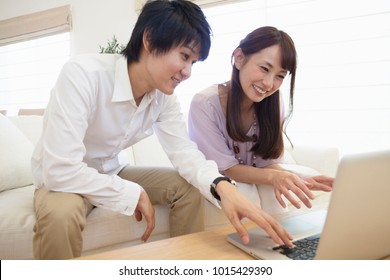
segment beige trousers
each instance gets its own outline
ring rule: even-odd
[[[89,214],[93,207],[87,200],[80,195],[71,193],[54,192],[49,191],[45,188],[41,188],[35,191],[34,204],[36,216],[36,223],[34,227],[33,248],[35,259],[70,259],[80,256],[83,248],[83,241],[82,232],[85,228],[87,215]],[[141,167],[127,166],[118,175],[124,179],[135,182],[142,186],[148,194],[152,204],[164,204],[170,206],[169,218],[170,226],[170,236],[176,236],[204,230],[204,217],[203,198],[199,191],[180,177],[177,171],[172,168],[163,168]]]

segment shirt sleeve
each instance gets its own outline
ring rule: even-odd
[[[39,178],[43,185],[50,190],[80,194],[89,200],[93,205],[127,215],[132,215],[138,202],[139,196],[142,188],[138,184],[124,180],[116,175],[101,174],[95,169],[88,166],[83,160],[86,154],[86,148],[83,141],[90,120],[95,107],[97,88],[93,75],[89,75],[78,63],[67,63],[63,69],[52,92],[51,99],[45,114],[43,134],[32,159],[34,177]],[[34,168],[41,164],[40,168]]]
[[[202,195],[206,197],[211,202],[218,207],[220,207],[218,201],[210,194],[210,185],[214,179],[221,176],[214,161],[207,160],[204,156],[198,149],[196,144],[189,138],[185,121],[181,112],[180,107],[175,95],[166,96],[164,105],[157,121],[154,126],[154,129],[161,144],[168,157],[181,176],[194,186],[198,188]]]
[[[220,173],[233,166],[238,164],[238,160],[235,157],[233,151],[229,148],[229,144],[227,139],[223,133],[224,129],[226,132],[226,122],[225,117],[222,113],[218,113],[217,105],[210,101],[208,96],[203,94],[198,94],[193,97],[190,108],[188,126],[189,124],[189,135],[192,140],[197,143],[199,150],[203,152],[207,159],[213,160],[217,163]]]

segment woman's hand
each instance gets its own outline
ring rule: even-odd
[[[241,194],[235,186],[225,181],[220,181],[215,189],[221,198],[221,205],[224,212],[227,217],[236,230],[244,244],[249,243],[249,233],[241,222],[241,218],[247,218],[254,222],[266,232],[272,239],[276,243],[281,245],[284,244],[290,247],[292,246],[292,236],[273,218],[246,198],[243,194]]]
[[[312,190],[329,192],[332,190],[333,184],[334,179],[330,177],[322,175],[310,177],[302,177],[298,175],[288,171],[284,171],[278,170],[275,174],[273,181],[273,185],[275,189],[275,195],[282,207],[286,207],[286,205],[282,198],[282,194],[288,200],[289,200],[291,204],[297,208],[300,208],[300,204],[292,194],[293,192],[309,209],[312,206],[310,200],[314,200],[315,195],[311,192]]]
[[[310,184],[308,187],[312,190],[328,192],[332,191],[333,187],[334,178],[323,175],[319,175],[319,176],[308,177],[304,177],[304,180],[310,183]]]
[[[274,188],[275,195],[280,204],[285,208],[286,204],[282,198],[282,195],[294,206],[299,209],[301,207],[299,202],[297,201],[296,196],[300,200],[310,209],[312,205],[310,201],[314,199],[315,197],[311,190],[315,181],[314,179],[310,182],[289,171],[275,170],[272,181]],[[321,185],[317,184],[317,188]],[[296,197],[293,196],[294,193]]]

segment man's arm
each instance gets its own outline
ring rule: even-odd
[[[222,208],[225,214],[241,238],[244,244],[249,243],[249,236],[248,232],[241,221],[243,218],[247,218],[255,223],[265,231],[272,239],[276,243],[281,245],[285,244],[290,247],[292,246],[292,236],[283,228],[281,224],[268,214],[259,208],[257,207],[242,194],[238,190],[234,185],[226,181],[221,181],[216,185],[216,190],[221,199]]]

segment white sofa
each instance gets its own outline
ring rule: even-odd
[[[33,198],[34,188],[30,168],[30,158],[33,148],[40,135],[42,123],[42,116],[11,116],[7,117],[0,114],[0,234],[0,259],[33,259],[32,247],[33,227],[35,220],[35,216],[33,208]],[[87,218],[87,223],[84,233],[84,244],[83,255],[123,246],[141,243],[140,238],[145,228],[145,223],[136,221],[134,217],[130,217],[98,208],[95,208]],[[293,149],[287,148],[286,155],[286,167],[303,172],[319,173],[334,176],[339,160],[338,150],[334,148],[321,148],[297,147]],[[131,163],[138,165],[158,165],[167,166],[171,165],[156,138],[152,136],[138,143],[125,151]],[[156,205],[156,226],[149,242],[168,237],[168,206]],[[222,211],[206,201],[205,212],[206,230],[214,228],[228,223]],[[315,203],[326,203],[328,195],[320,193]]]

